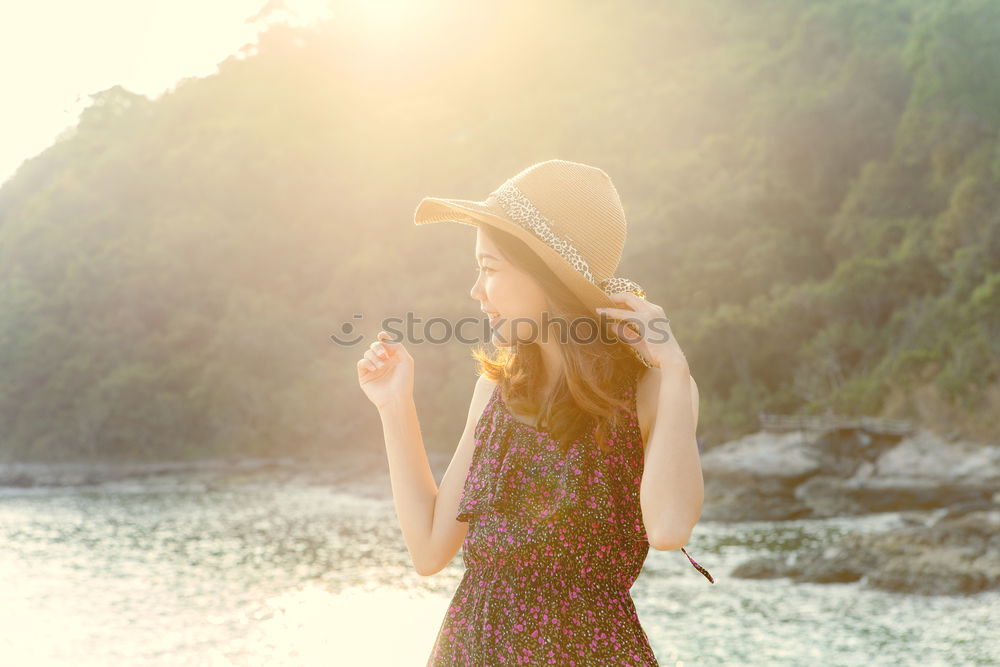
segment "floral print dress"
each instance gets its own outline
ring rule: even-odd
[[[649,549],[638,503],[644,451],[635,408],[636,384],[627,388],[628,412],[608,442],[612,452],[600,452],[592,435],[572,444],[567,454],[560,453],[557,442],[546,433],[515,418],[504,403],[497,385],[476,427],[475,448],[455,519],[470,522],[462,548],[465,571],[441,625],[427,665],[433,667],[449,665],[554,664],[571,666],[612,665],[658,665],[652,649],[638,618],[629,590],[640,572]],[[711,581],[711,574],[690,560]]]

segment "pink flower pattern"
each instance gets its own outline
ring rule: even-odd
[[[627,388],[628,411],[610,437],[611,453],[600,452],[592,435],[573,443],[565,455],[548,433],[520,421],[509,412],[497,385],[476,427],[473,458],[464,485],[456,520],[470,522],[462,550],[465,571],[442,622],[427,666],[549,664],[573,666],[608,665],[658,665],[629,593],[641,570],[650,546],[642,522],[639,500],[644,454],[635,408],[635,383]],[[688,556],[692,563],[711,580],[711,576]]]

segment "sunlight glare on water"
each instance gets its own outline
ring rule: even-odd
[[[415,592],[353,588],[334,595],[319,587],[312,585],[272,597],[265,601],[265,611],[248,638],[232,641],[229,646],[213,648],[209,654],[212,666],[245,665],[422,665],[429,654],[440,618],[447,606],[441,600],[423,596]]]

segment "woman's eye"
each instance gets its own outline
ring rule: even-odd
[[[475,270],[477,274],[481,271],[487,273],[491,272],[493,270],[487,267],[481,267],[477,266]]]

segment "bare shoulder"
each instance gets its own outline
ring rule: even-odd
[[[656,367],[648,367],[641,371],[637,387],[636,402],[636,410],[644,445],[648,442],[648,437],[655,423],[658,405],[661,371]],[[695,422],[697,426],[699,398],[697,385],[693,377],[689,374],[689,379],[691,387],[692,405]]]
[[[485,375],[480,375],[477,379],[471,399],[467,425],[471,426],[477,423],[481,417],[494,391],[498,384]]]
[[[478,376],[475,388],[475,392],[482,392],[491,393],[498,383],[484,374]]]

